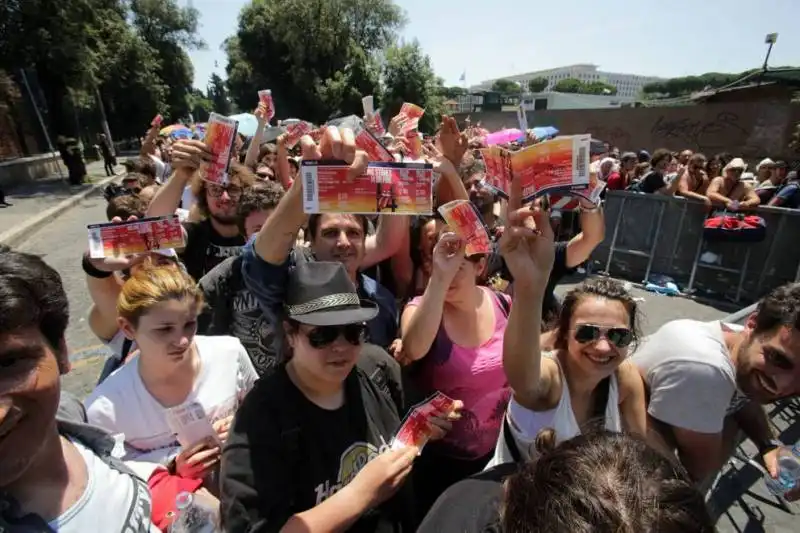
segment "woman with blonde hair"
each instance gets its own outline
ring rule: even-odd
[[[232,417],[242,399],[258,377],[246,352],[237,338],[226,336],[210,337],[196,336],[197,319],[203,304],[202,293],[190,276],[178,266],[145,264],[128,278],[120,292],[117,305],[119,327],[126,337],[136,342],[139,352],[129,363],[121,367],[96,388],[85,402],[89,422],[124,438],[124,460],[145,479],[150,479],[153,473],[164,468],[172,475],[195,482],[188,488],[195,490],[202,485],[213,493],[218,488],[210,474],[215,472]]]

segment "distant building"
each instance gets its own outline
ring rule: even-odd
[[[631,107],[635,105],[636,98],[611,95],[592,95],[568,93],[547,92],[537,93],[525,93],[520,95],[502,94],[491,91],[478,91],[465,95],[460,95],[455,99],[445,103],[449,113],[474,113],[488,111],[515,111],[521,103],[527,111],[569,109],[593,109]]]
[[[527,90],[528,82],[535,78],[544,77],[550,82],[544,92],[550,92],[559,81],[570,78],[578,79],[583,82],[602,82],[617,87],[617,96],[637,99],[642,88],[647,84],[658,81],[663,81],[663,78],[648,76],[641,76],[633,74],[615,73],[599,71],[597,65],[587,64],[577,64],[573,65],[509,76],[484,81],[477,85],[470,88],[472,91],[489,90],[494,82],[498,79],[506,79],[520,83],[523,90]]]

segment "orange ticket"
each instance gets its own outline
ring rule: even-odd
[[[290,125],[286,127],[287,138],[286,143],[287,148],[291,150],[303,136],[311,133],[312,129],[312,124],[302,121]]]
[[[264,104],[266,108],[266,112],[267,122],[269,123],[275,115],[275,108],[271,94],[271,90],[262,90],[258,92],[259,101]]]
[[[230,164],[238,127],[238,123],[232,119],[215,113],[211,113],[208,123],[204,141],[211,151],[212,159],[201,168],[201,179],[214,183],[227,184]]]
[[[349,166],[339,161],[303,161],[301,170],[304,190],[304,212],[309,213],[397,214],[431,214],[433,208],[432,193],[433,165],[422,163],[370,163],[365,174],[348,181],[347,177]]]
[[[168,249],[182,248],[185,246],[183,229],[177,215],[161,216],[120,223],[100,223],[87,226],[89,238],[89,249],[91,258],[117,257]]]
[[[420,119],[424,113],[424,109],[414,104],[406,102],[402,106],[397,116],[399,121],[400,133],[403,135],[407,134],[409,130],[417,129]]]
[[[486,225],[474,204],[467,200],[454,200],[439,207],[438,210],[451,230],[466,242],[465,254],[467,257],[478,254],[488,254],[491,250],[491,242]]]
[[[560,137],[532,145],[510,155],[513,178],[521,180],[523,202],[530,201],[537,196],[548,192],[585,190],[589,183],[589,157],[591,135],[579,135]]]
[[[359,127],[356,133],[356,146],[365,152],[368,156],[370,162],[394,162],[393,156],[383,144],[365,127]]]

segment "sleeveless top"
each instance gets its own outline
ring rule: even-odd
[[[533,411],[517,403],[514,398],[510,400],[506,416],[511,435],[515,440],[522,459],[528,461],[535,457],[533,445],[540,430],[550,428],[554,430],[557,444],[579,435],[581,431],[572,408],[568,385],[559,361],[552,352],[544,355],[556,362],[562,382],[562,392],[558,404],[552,409],[545,411]],[[604,427],[609,431],[622,432],[622,427],[619,406],[619,390],[616,372],[610,375],[608,399],[605,411]],[[514,461],[505,440],[504,432],[500,431],[493,459],[487,464],[486,469],[497,465]]]

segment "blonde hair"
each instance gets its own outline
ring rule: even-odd
[[[198,312],[203,306],[203,293],[192,278],[178,264],[156,265],[151,262],[147,262],[127,279],[122,288],[117,301],[117,308],[118,316],[126,319],[136,326],[141,316],[148,312],[152,307],[163,302],[171,300],[183,300],[188,299],[197,304]]]

